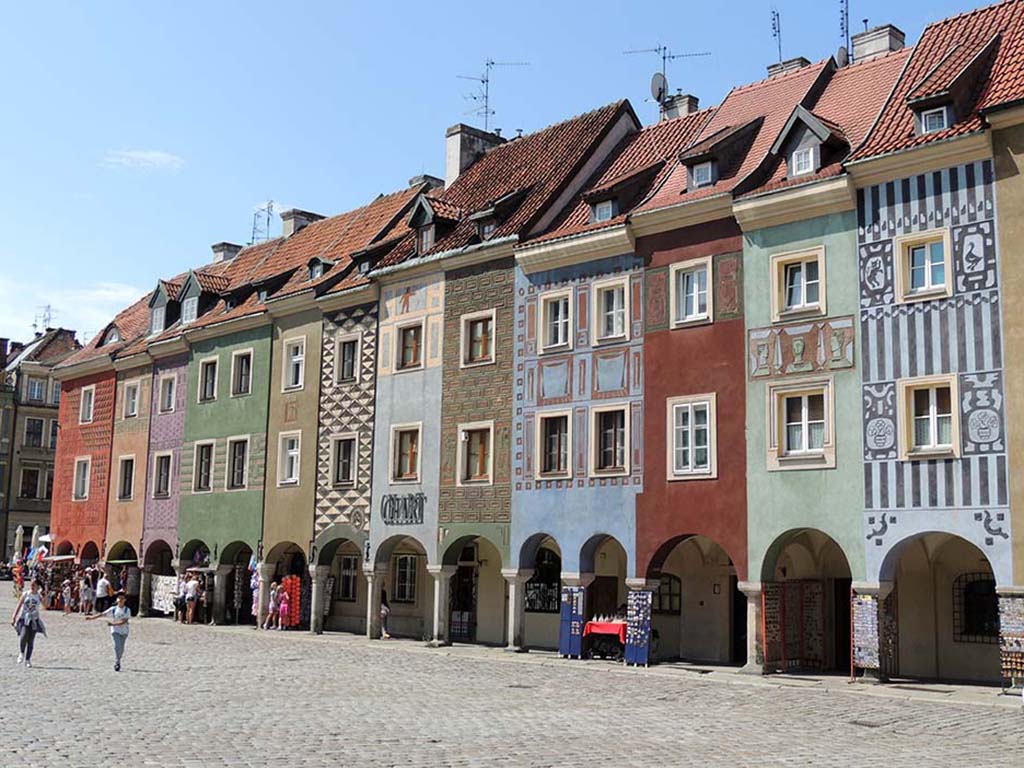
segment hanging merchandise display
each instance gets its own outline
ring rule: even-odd
[[[244,578],[244,571],[242,565],[236,565],[234,568],[232,606],[233,605],[236,616],[240,616],[243,602]]]
[[[301,579],[297,576],[288,575],[284,577],[281,582],[281,588],[288,594],[290,606],[286,627],[290,628],[298,626],[300,621],[302,584]]]
[[[295,612],[297,615],[295,624],[301,623],[306,626],[310,626],[311,610],[311,603],[312,585],[311,580],[308,576],[304,575],[301,580],[300,603],[292,603],[299,608]]]
[[[323,616],[326,617],[330,614],[331,606],[335,592],[336,577],[333,575],[329,575],[324,586],[324,591],[322,603],[323,606],[322,611]]]
[[[649,661],[651,637],[651,616],[653,592],[649,590],[634,590],[629,592],[627,599],[627,629],[624,660],[626,664],[640,665],[647,666]]]
[[[559,656],[581,658],[584,622],[583,614],[585,589],[581,587],[562,587],[559,644]]]
[[[174,575],[151,575],[150,580],[150,610],[168,615],[172,615],[175,611],[175,604],[178,594],[178,577]]]

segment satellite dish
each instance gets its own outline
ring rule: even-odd
[[[657,72],[652,76],[651,83],[651,97],[660,104],[664,102],[668,95],[668,83],[666,78],[661,72]]]

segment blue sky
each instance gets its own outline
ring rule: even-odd
[[[770,28],[771,2],[563,2],[449,3],[436,0],[426,3],[293,2],[60,2],[8,4],[0,31],[0,69],[6,73],[0,130],[0,337],[27,338],[41,306],[52,304],[55,324],[95,334],[115,312],[149,290],[158,278],[207,262],[214,241],[248,242],[254,208],[263,201],[330,214],[363,204],[377,194],[404,187],[411,176],[424,172],[443,176],[444,128],[457,122],[480,123],[466,97],[475,87],[456,76],[479,74],[486,59],[528,62],[530,67],[496,68],[492,75],[493,123],[510,136],[520,127],[527,132],[626,96],[645,122],[657,119],[656,105],[645,103],[651,73],[661,65],[654,54],[625,56],[622,50],[666,44],[676,51],[712,51],[712,57],[677,60],[669,65],[669,85],[696,94],[704,105],[716,104],[732,85],[758,80],[777,55]],[[782,17],[784,56],[827,57],[839,46],[838,0],[775,0]],[[852,27],[894,22],[915,42],[926,22],[975,7],[972,0],[851,0]]]

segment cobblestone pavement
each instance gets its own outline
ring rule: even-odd
[[[2,766],[550,766],[789,765],[868,766],[1024,766],[1024,717],[1018,708],[910,701],[843,691],[721,681],[673,669],[631,670],[600,662],[567,662],[548,656],[460,648],[436,650],[405,641],[375,642],[352,636],[254,631],[249,628],[182,627],[161,619],[134,621],[122,673],[113,673],[111,644],[105,623],[47,614],[49,638],[38,638],[34,668],[15,665],[16,637],[9,629],[0,664],[0,731],[4,734],[0,757]],[[6,620],[14,606],[4,582],[0,614]]]

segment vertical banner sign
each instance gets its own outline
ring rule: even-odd
[[[653,592],[648,590],[631,590],[628,595],[627,604],[627,626],[625,652],[625,664],[648,666],[649,660],[651,633],[651,620]]]
[[[584,587],[563,587],[561,594],[561,611],[560,618],[559,651],[560,656],[581,658],[582,653],[582,645],[584,621],[583,617],[584,597]]]

